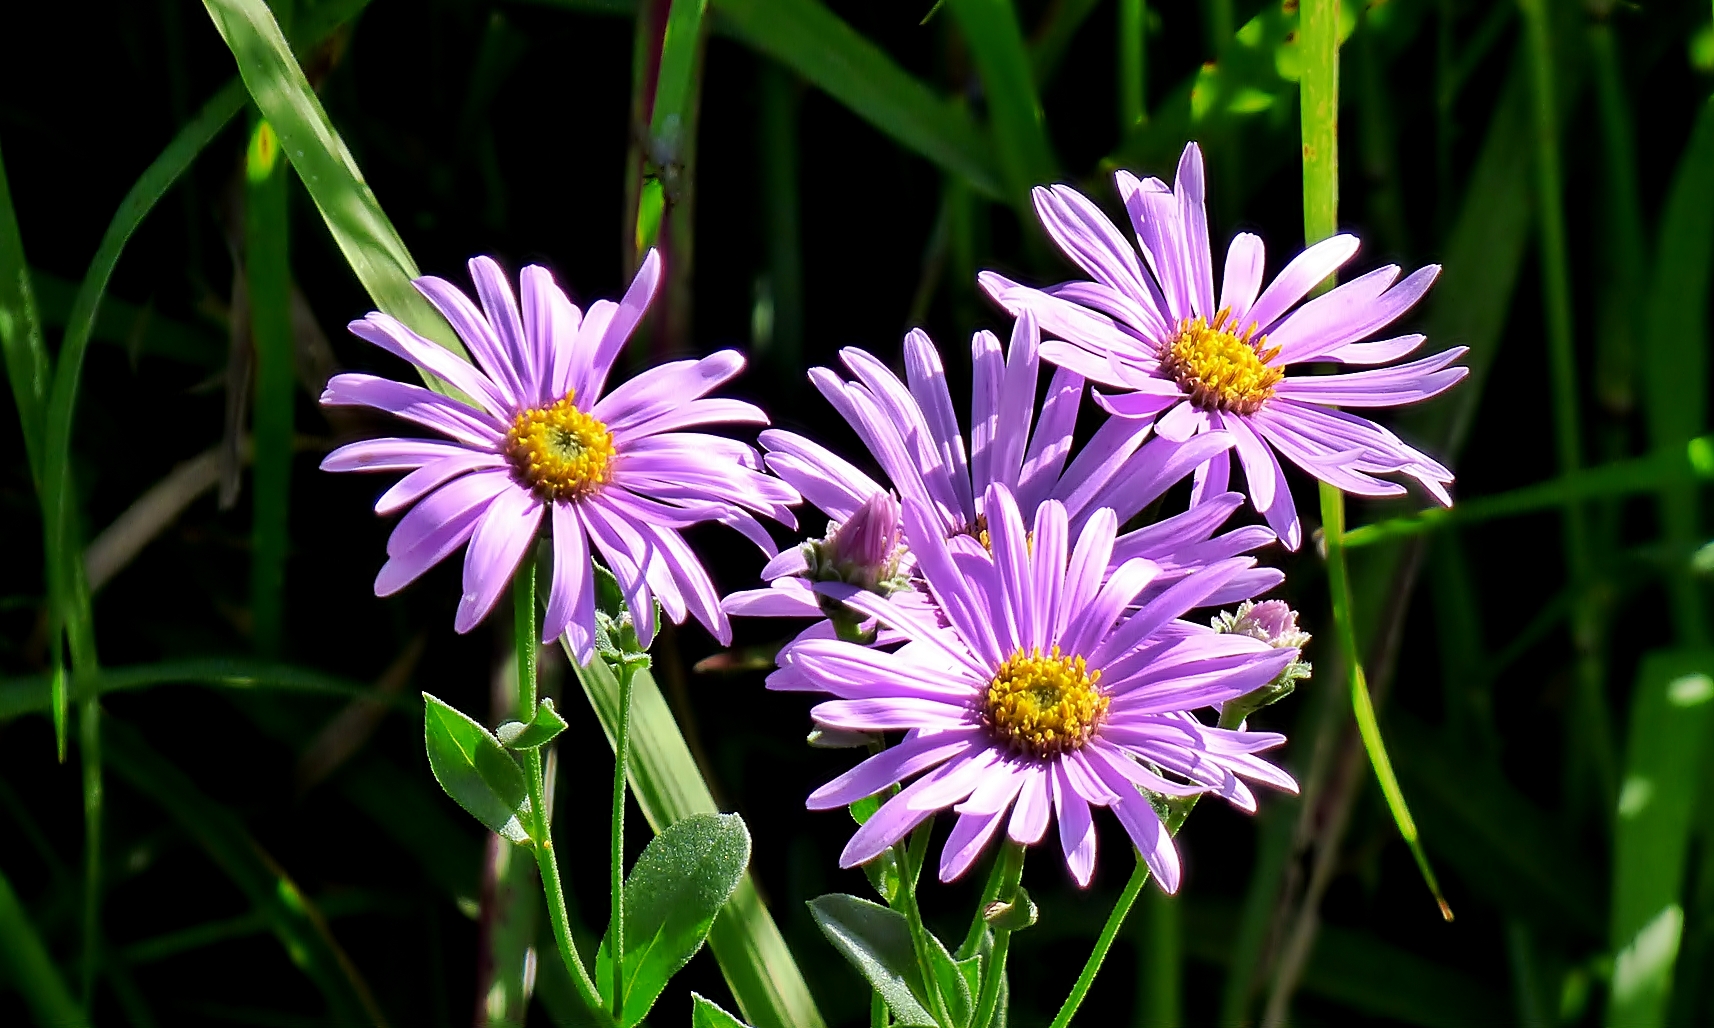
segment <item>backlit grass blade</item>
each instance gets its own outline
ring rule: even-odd
[[[235,57],[246,89],[278,136],[284,152],[315,203],[353,271],[377,306],[424,336],[469,359],[448,324],[410,284],[420,273],[408,250],[380,206],[312,89],[266,4],[260,0],[204,0],[212,19]]]
[[[269,690],[327,696],[342,699],[366,699],[405,711],[420,711],[420,702],[412,695],[386,694],[361,683],[294,665],[250,659],[217,657],[188,659],[101,669],[89,679],[79,679],[72,698],[82,701],[111,693],[168,685],[202,685],[241,691]],[[49,713],[51,704],[49,675],[42,675],[0,680],[0,722],[31,713]]]
[[[791,391],[799,387],[803,376],[803,282],[800,202],[799,133],[800,91],[796,78],[774,61],[764,59],[758,70],[758,133],[764,233],[768,262],[765,333],[759,315],[755,320],[757,349],[765,349],[766,359],[774,365],[781,385]]]
[[[1692,136],[1675,172],[1662,214],[1652,280],[1648,291],[1641,365],[1645,419],[1652,446],[1682,445],[1706,428],[1708,404],[1706,380],[1709,371],[1707,306],[1714,267],[1714,99],[1703,103]],[[1661,491],[1664,534],[1669,544],[1688,546],[1701,539],[1698,494],[1694,487],[1678,483]],[[1708,639],[1706,608],[1699,588],[1682,572],[1669,577],[1674,623],[1684,643],[1701,644]]]
[[[51,957],[23,908],[9,881],[0,872],[0,960],[13,987],[17,989],[38,1024],[74,1027],[89,1023],[83,1012],[66,987]]]
[[[1303,64],[1301,95],[1304,224],[1306,244],[1332,236],[1337,231],[1338,187],[1337,121],[1339,88],[1338,39],[1339,6],[1337,0],[1306,0],[1300,6],[1300,30]],[[1359,733],[1392,816],[1444,918],[1451,920],[1451,911],[1442,895],[1394,773],[1379,730],[1362,665],[1362,654],[1358,646],[1344,546],[1344,495],[1326,482],[1319,485],[1335,634],[1346,665],[1353,708]]]
[[[280,152],[278,138],[267,121],[255,119],[246,155],[245,268],[255,362],[255,395],[252,432],[254,443],[251,587],[252,636],[259,653],[277,657],[282,639],[283,598],[288,526],[293,420],[296,387],[294,343],[290,318],[291,275],[288,258],[288,163]]]
[[[993,199],[1007,195],[997,161],[983,134],[969,114],[899,67],[890,57],[816,0],[714,0],[714,7],[726,28],[748,45],[787,66],[897,142],[968,181],[979,192]]]
[[[763,1028],[821,1028],[825,1023],[778,929],[746,871],[731,899],[714,922],[708,941],[747,1023]],[[633,679],[629,759],[631,790],[655,832],[691,814],[719,811],[658,686],[646,670],[639,670]],[[612,744],[618,714],[619,684],[605,663],[597,658],[590,666],[578,668],[578,677]]]
[[[113,769],[134,788],[161,805],[262,914],[294,964],[312,980],[327,1001],[332,1022],[343,1024],[384,1024],[386,1020],[364,982],[331,935],[319,911],[249,833],[230,810],[202,793],[191,779],[148,746],[134,730],[116,721],[107,726],[106,757]]]
[[[1714,436],[1700,436],[1683,445],[1644,456],[1587,468],[1534,485],[1459,502],[1451,508],[1433,508],[1349,530],[1343,538],[1347,549],[1371,546],[1445,528],[1540,512],[1591,499],[1612,499],[1638,493],[1689,485],[1714,477]]]
[[[1595,336],[1594,394],[1608,411],[1621,417],[1631,411],[1636,399],[1636,366],[1640,329],[1635,315],[1642,301],[1648,259],[1637,175],[1637,156],[1630,100],[1625,90],[1617,42],[1610,22],[1601,19],[1588,28],[1590,61],[1601,130],[1602,171],[1601,180],[1602,202],[1597,209],[1600,244],[1594,248],[1599,267],[1598,321]]]
[[[1085,21],[1098,5],[1100,0],[1061,0],[1049,5],[1036,29],[1030,42],[1031,67],[1038,87],[1046,85],[1053,80],[1068,49]],[[1122,0],[1121,5],[1138,3],[1140,0]]]
[[[1024,42],[1013,0],[948,0],[950,8],[969,47],[983,85],[994,149],[1010,201],[1019,211],[1026,227],[1035,223],[1029,197],[1030,187],[1056,179],[1057,171],[1028,52]]]
[[[1714,712],[1714,653],[1695,649],[1652,652],[1643,659],[1633,696],[1624,774],[1616,814],[1610,939],[1614,955],[1612,990],[1606,1024],[1649,1028],[1664,1023],[1684,921],[1683,886],[1694,812],[1705,785],[1711,716]]]
[[[36,303],[31,272],[27,264],[4,164],[0,158],[0,345],[4,350],[5,365],[19,415],[21,431],[33,481],[39,490],[42,485],[42,441],[51,372]]]

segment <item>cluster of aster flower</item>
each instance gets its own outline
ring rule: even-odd
[[[1354,255],[1357,240],[1344,234],[1307,248],[1263,288],[1263,244],[1248,232],[1232,240],[1216,304],[1199,149],[1186,148],[1173,186],[1119,172],[1116,183],[1137,235],[1134,247],[1086,197],[1063,185],[1035,190],[1041,225],[1089,279],[1036,289],[985,271],[979,284],[1013,320],[1007,345],[985,330],[974,335],[968,437],[960,425],[937,346],[920,330],[903,340],[904,379],[861,348],[839,354],[851,378],[817,367],[809,378],[851,427],[884,477],[878,480],[816,441],[786,430],[762,431],[762,449],[691,428],[768,420],[754,405],[707,395],[742,369],[736,351],[656,367],[604,394],[608,373],[658,287],[660,263],[651,253],[623,300],[578,311],[541,267],[523,269],[520,302],[492,260],[470,262],[481,308],[442,279],[417,282],[473,352],[473,367],[377,312],[351,329],[452,387],[445,393],[356,373],[333,378],[322,402],[380,407],[451,440],[379,439],[349,444],[326,458],[326,469],[409,471],[376,505],[381,514],[410,508],[393,531],[375,592],[391,594],[468,542],[456,627],[464,632],[485,617],[548,521],[554,559],[543,641],[564,636],[578,661],[594,659],[593,552],[617,578],[644,647],[654,635],[656,606],[677,623],[692,614],[724,643],[731,640],[730,615],[813,619],[781,652],[768,688],[827,694],[811,713],[825,739],[852,733],[892,743],[808,796],[817,810],[888,796],[845,846],[843,867],[869,862],[941,811],[955,815],[938,864],[943,881],[964,873],[999,832],[1032,846],[1054,825],[1072,878],[1087,886],[1095,866],[1094,807],[1112,810],[1164,890],[1177,889],[1180,861],[1156,801],[1213,794],[1253,811],[1252,781],[1293,791],[1292,777],[1260,756],[1284,736],[1247,729],[1242,716],[1307,674],[1294,615],[1282,601],[1251,602],[1284,578],[1252,554],[1277,542],[1295,550],[1303,534],[1277,454],[1316,477],[1359,496],[1398,495],[1403,474],[1445,504],[1451,472],[1380,426],[1334,407],[1386,407],[1428,398],[1461,379],[1457,347],[1414,362],[1344,375],[1290,375],[1297,363],[1383,364],[1418,349],[1422,335],[1367,341],[1419,301],[1438,271],[1382,267],[1305,303],[1303,298]],[[720,597],[680,530],[709,520],[732,526],[764,550],[766,587]],[[800,501],[827,516],[826,535],[779,552],[756,515],[791,526]],[[1135,524],[1187,476],[1192,482],[1186,510]],[[1234,452],[1259,523],[1226,528],[1247,497],[1229,487]],[[1074,442],[1086,390],[1105,417],[1080,447]],[[1243,602],[1236,612],[1198,623],[1193,611]],[[1043,394],[1042,362],[1055,366]]]

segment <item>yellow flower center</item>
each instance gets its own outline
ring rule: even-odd
[[[1016,752],[1046,759],[1081,748],[1100,724],[1111,701],[1097,686],[1101,671],[1088,671],[1083,657],[1064,657],[1056,645],[1046,657],[1038,647],[1028,656],[1020,649],[998,669],[984,696],[981,713],[988,727]]]
[[[572,391],[548,406],[518,412],[504,440],[503,450],[521,479],[544,501],[562,501],[584,495],[607,480],[615,450],[612,435],[601,421],[574,407]]]
[[[1266,335],[1257,336],[1254,322],[1240,333],[1228,307],[1220,309],[1211,325],[1200,317],[1182,319],[1162,361],[1162,370],[1175,378],[1197,408],[1207,411],[1219,410],[1243,414],[1255,413],[1273,393],[1274,387],[1284,376],[1283,371],[1266,364],[1279,353],[1279,348],[1266,349]]]

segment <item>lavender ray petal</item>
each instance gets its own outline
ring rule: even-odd
[[[493,451],[507,427],[491,415],[421,387],[361,373],[343,373],[330,379],[319,401],[326,406],[366,406],[381,410],[443,433],[474,449]]]
[[[411,505],[430,492],[465,473],[484,468],[503,468],[506,464],[505,458],[497,454],[484,453],[477,451],[462,450],[456,454],[424,465],[398,481],[379,498],[375,506],[376,514],[389,515]]]
[[[383,349],[444,380],[476,401],[491,414],[503,418],[509,416],[511,406],[489,378],[474,366],[446,349],[418,335],[391,316],[381,312],[372,312],[363,319],[350,322],[347,327],[352,334]]]
[[[1232,324],[1246,324],[1246,317],[1258,294],[1264,271],[1265,247],[1260,237],[1252,233],[1240,232],[1231,240],[1226,258],[1219,307],[1229,310]]]
[[[908,734],[903,741],[866,759],[848,771],[812,792],[805,803],[809,810],[831,810],[846,806],[878,793],[910,777],[967,753],[977,744],[979,729],[957,731]]]
[[[505,351],[519,389],[516,395],[526,404],[541,402],[541,370],[536,366],[534,348],[528,343],[519,314],[516,298],[504,272],[492,258],[478,255],[467,264],[488,323],[495,333]]]
[[[1344,264],[1356,253],[1359,242],[1354,235],[1340,234],[1321,241],[1307,248],[1295,257],[1264,290],[1250,310],[1246,324],[1255,324],[1264,332],[1270,330],[1276,322],[1314,287]]]
[[[436,461],[470,452],[467,448],[459,444],[427,439],[387,437],[362,440],[344,445],[328,454],[321,463],[320,470],[332,472],[391,471],[412,470]]]
[[[508,585],[515,570],[534,541],[544,510],[542,502],[527,490],[516,488],[502,491],[489,506],[470,542],[465,555],[462,596],[456,610],[454,628],[461,634],[467,632],[486,617]]]
[[[1024,509],[1034,508],[1050,495],[1071,451],[1084,379],[1071,370],[1061,367],[1055,369],[1019,476],[1017,499]]]
[[[1096,835],[1088,803],[1071,785],[1064,762],[1053,765],[1052,794],[1061,846],[1068,869],[1080,888],[1087,888],[1092,879],[1096,856]]]
[[[974,513],[975,507],[970,478],[969,464],[941,358],[931,339],[920,329],[913,328],[904,339],[904,350],[908,387],[929,428],[930,437],[938,451],[956,499],[957,509]]]
[[[590,363],[588,388],[591,403],[602,392],[613,363],[655,296],[661,279],[661,259],[657,250],[651,248],[629,287],[600,333]]]
[[[514,406],[527,406],[529,401],[506,350],[491,325],[463,291],[444,279],[433,275],[416,278],[412,284],[447,320],[504,399]]]

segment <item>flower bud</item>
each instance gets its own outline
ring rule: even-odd
[[[1298,628],[1296,612],[1285,601],[1276,599],[1258,602],[1248,601],[1241,603],[1235,612],[1223,612],[1212,620],[1211,627],[1218,632],[1242,635],[1265,643],[1272,647],[1302,650],[1313,637]],[[1294,691],[1297,682],[1311,677],[1312,665],[1300,657],[1289,664],[1269,683],[1245,695],[1222,704],[1221,725],[1237,728],[1251,712],[1282,699]]]

